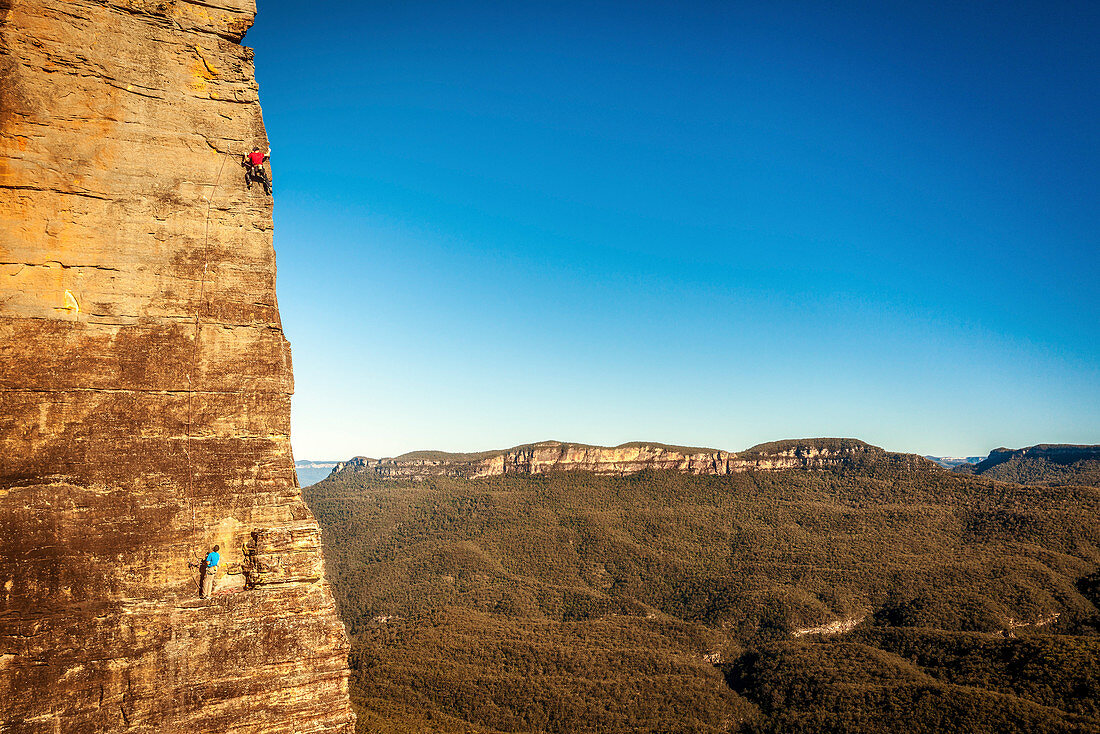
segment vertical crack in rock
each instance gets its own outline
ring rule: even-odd
[[[355,725],[347,694],[347,639],[324,578],[318,527],[300,498],[289,443],[291,363],[276,304],[271,202],[257,187],[247,191],[238,155],[266,140],[250,51],[239,43],[255,16],[254,0],[0,0],[0,535],[0,730],[16,732],[352,732]],[[223,574],[213,598],[199,599],[199,572],[190,566],[220,544]]]

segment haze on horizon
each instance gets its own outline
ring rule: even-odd
[[[253,48],[273,157],[280,307],[295,359],[293,438],[298,459],[394,455],[415,449],[484,450],[551,438],[609,446],[638,439],[739,450],[771,439],[850,435],[891,450],[938,455],[984,455],[990,448],[1047,442],[1100,443],[1100,191],[1096,120],[1100,118],[1100,6],[1094,3],[838,4],[828,8],[799,3],[320,3],[259,0],[259,19],[244,41]]]

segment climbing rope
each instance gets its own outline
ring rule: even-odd
[[[193,387],[192,373],[197,371],[201,330],[201,316],[205,300],[205,287],[209,263],[209,227],[213,201],[227,160],[230,154],[227,152],[222,154],[222,161],[216,178],[211,188],[205,215],[203,257],[204,262],[200,284],[199,300],[195,310],[192,358],[190,371],[186,374],[187,384],[187,427],[184,448],[188,470],[188,478],[187,493],[191,517],[191,538],[193,543],[197,528],[193,482],[194,476],[191,448],[193,416]]]

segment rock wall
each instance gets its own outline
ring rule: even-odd
[[[270,198],[244,186],[241,152],[266,142],[250,50],[239,44],[256,11],[251,0],[0,0],[0,535],[0,732],[352,732],[354,724],[347,693],[347,639],[323,576],[317,526],[300,498],[289,445],[290,357],[277,310]],[[198,599],[198,571],[188,565],[220,543],[225,573],[212,599]]]
[[[435,452],[417,452],[393,458],[377,459],[358,457],[335,465],[333,472],[367,472],[390,478],[421,478],[431,476],[448,476],[472,478],[513,473],[536,474],[554,471],[587,471],[599,474],[627,475],[647,469],[670,470],[700,475],[723,475],[754,470],[822,469],[859,461],[880,459],[888,454],[881,449],[852,439],[805,439],[763,444],[741,453],[713,449],[677,447],[641,442],[605,447],[550,441],[470,455]],[[909,457],[921,464],[931,466],[931,462],[917,457]]]
[[[552,471],[582,470],[602,474],[631,474],[648,468],[677,470],[700,474],[729,473],[729,453],[715,450],[683,451],[656,445],[627,445],[616,447],[603,447],[553,442],[543,442],[479,455],[473,458],[433,451],[427,456],[412,455],[378,460],[359,457],[336,465],[332,471],[365,471],[392,478],[443,475],[469,478],[514,473],[536,474]]]

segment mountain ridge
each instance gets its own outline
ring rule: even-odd
[[[999,480],[1031,485],[1056,484],[1081,484],[1093,486],[1100,485],[1100,445],[1070,444],[1039,444],[1017,449],[1002,447],[994,448],[985,459],[976,463],[958,465],[951,470],[958,473],[971,474]]]
[[[893,453],[854,438],[801,438],[761,443],[739,452],[713,448],[682,446],[657,442],[633,441],[611,447],[551,440],[519,445],[506,449],[461,453],[434,451],[412,451],[399,456],[377,459],[361,456],[335,464],[331,474],[365,472],[388,478],[442,476],[473,478],[515,473],[538,474],[550,471],[588,471],[599,474],[628,475],[648,469],[665,469],[700,475],[727,475],[746,471],[803,468],[817,469],[855,462],[888,460],[933,465],[931,461],[917,455]]]
[[[926,458],[938,464],[942,467],[949,470],[965,464],[976,464],[988,457],[988,454],[983,456],[941,456],[925,455]]]

